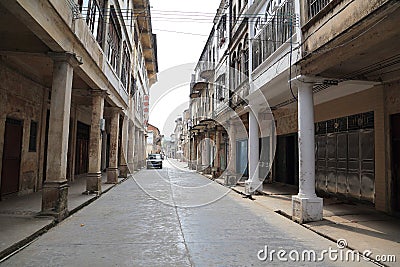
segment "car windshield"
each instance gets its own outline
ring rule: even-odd
[[[161,159],[161,158],[160,154],[150,154],[149,157],[149,159]]]

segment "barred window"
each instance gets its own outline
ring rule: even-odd
[[[107,57],[109,62],[117,73],[119,73],[120,52],[121,34],[121,28],[119,24],[116,12],[113,6],[111,6],[110,14],[109,31],[107,41]]]
[[[104,7],[105,3],[104,0],[79,0],[78,3],[80,12],[84,17],[89,28],[96,40],[101,46],[103,42],[104,14]]]
[[[126,42],[124,42],[123,47],[122,69],[121,72],[121,81],[125,88],[128,89],[129,80],[130,72],[130,55]]]

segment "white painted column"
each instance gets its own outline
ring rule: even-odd
[[[232,122],[230,122],[229,127],[229,146],[230,150],[228,152],[229,154],[227,158],[228,158],[227,167],[231,175],[235,175],[236,173],[236,128],[234,123]]]
[[[313,87],[313,83],[304,81],[307,77],[300,77],[301,81],[299,79],[295,82],[298,88],[298,136],[299,158],[299,191],[298,195],[292,197],[292,203],[293,219],[299,221],[300,223],[312,221],[322,220],[323,202],[322,198],[317,198],[315,191],[315,147],[314,124],[314,120]]]
[[[258,119],[257,121],[258,115],[258,109],[253,105],[249,113],[249,128],[248,151],[249,176],[249,178],[246,182],[246,192],[253,195],[257,191],[262,191],[263,187],[262,182],[259,178],[259,132]]]

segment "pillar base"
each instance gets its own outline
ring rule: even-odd
[[[263,190],[263,182],[258,180],[256,182],[252,182],[254,181],[248,179],[248,180],[245,181],[245,194],[249,195],[256,194],[258,192],[262,192]]]
[[[101,192],[101,172],[97,173],[88,173],[86,180],[86,191],[83,193],[86,194],[100,194]]]
[[[119,166],[119,177],[126,178],[127,178],[129,171],[128,166],[126,165],[123,165]]]
[[[292,220],[302,223],[315,221],[319,221],[323,219],[323,199],[318,197],[314,197],[310,198],[306,197],[301,197],[297,195],[292,196]]]
[[[118,180],[119,172],[118,168],[107,168],[107,181],[106,183],[110,184],[114,184],[118,183]]]
[[[63,182],[45,182],[42,193],[42,209],[39,216],[53,216],[58,221],[60,221],[68,216],[69,213],[68,208],[68,187],[67,181]]]
[[[135,171],[134,167],[134,163],[129,163],[127,164],[128,174],[130,173],[133,173]]]

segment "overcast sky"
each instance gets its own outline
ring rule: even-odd
[[[175,127],[174,120],[188,107],[190,75],[193,71],[194,65],[198,60],[211,30],[213,18],[221,0],[150,0],[153,32],[157,35],[157,48],[159,69],[158,82],[151,88],[150,95],[150,113],[149,122],[159,128],[162,134],[169,137]]]

